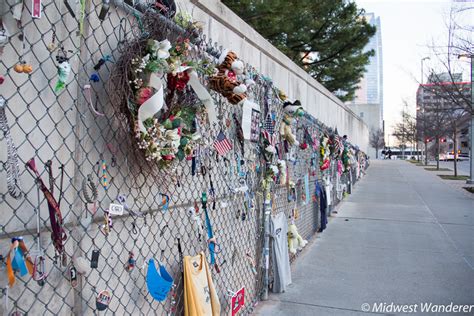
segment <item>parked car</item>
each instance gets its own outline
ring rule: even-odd
[[[451,151],[449,152],[440,153],[439,159],[441,160],[439,161],[453,161],[455,158],[454,152]],[[457,161],[468,160],[469,160],[469,154],[458,154],[457,157]]]

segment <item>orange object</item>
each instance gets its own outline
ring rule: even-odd
[[[15,72],[20,73],[22,73],[24,68],[23,64],[16,64],[14,67]]]
[[[28,74],[32,72],[33,70],[33,69],[32,65],[28,64],[24,64],[23,67],[23,73],[27,73]]]
[[[34,265],[32,260],[30,256],[28,254],[28,250],[23,240],[19,240],[12,243],[10,250],[6,258],[6,270],[8,278],[8,281],[9,287],[12,287],[16,281],[15,274],[12,267],[10,255],[15,248],[18,247],[22,250],[27,268],[30,275],[33,275],[33,269]]]

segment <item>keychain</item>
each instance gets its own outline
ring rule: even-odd
[[[33,273],[32,277],[40,286],[44,286],[47,276],[45,265],[45,258],[43,252],[41,248],[40,225],[40,207],[39,209],[40,201],[40,193],[39,186],[37,186],[37,191],[38,205],[35,210],[37,214],[37,238],[36,236],[37,242],[37,253],[34,260],[33,269]]]
[[[110,229],[113,227],[112,218],[109,213],[110,212],[104,211],[104,224],[101,224],[99,227],[102,233],[106,236],[108,236],[110,232]]]
[[[94,249],[92,252],[91,260],[90,265],[90,267],[95,269],[98,268],[98,263],[100,256],[100,250],[98,249]]]
[[[52,27],[52,37],[51,41],[47,46],[48,51],[52,53],[53,52],[55,51],[57,47],[56,42],[56,29],[54,25]]]
[[[188,210],[188,213],[191,217],[194,223],[195,231],[197,231],[198,241],[201,242],[202,240],[203,231],[203,227],[201,217],[199,213],[199,208],[197,203],[195,200],[194,204],[194,208],[192,207],[191,206]]]
[[[70,74],[71,70],[71,65],[70,67],[69,59],[67,55],[67,51],[66,51],[63,46],[62,48],[61,46],[60,51],[56,57],[56,61],[58,62],[57,69],[57,81],[54,90],[57,93],[61,92],[66,86],[66,83]],[[72,52],[70,49],[68,52]]]
[[[70,281],[72,288],[76,288],[78,284],[77,271],[74,265],[72,260],[71,260],[69,268],[69,275]]]
[[[130,272],[135,268],[136,264],[136,259],[134,257],[134,253],[131,251],[129,251],[129,255],[126,266],[126,269],[129,273]]]
[[[101,155],[101,169],[102,173],[101,178],[101,183],[104,189],[106,190],[108,189],[107,172],[107,168],[106,161],[102,154]]]
[[[23,57],[25,53],[26,38],[22,26],[21,29],[21,33],[19,36],[22,42],[22,49],[19,61],[14,67],[14,71],[18,73],[22,73],[29,74],[33,72],[33,67],[25,61],[24,62]]]

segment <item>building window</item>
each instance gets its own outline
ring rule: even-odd
[[[360,117],[363,118],[364,116],[364,112],[360,112]]]

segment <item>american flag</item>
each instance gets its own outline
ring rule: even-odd
[[[274,117],[273,113],[268,113],[266,118],[264,128],[265,126],[265,130],[267,130],[269,134],[274,134]]]
[[[213,144],[214,147],[218,153],[218,154],[223,156],[227,153],[232,149],[232,145],[231,143],[226,137],[222,131],[218,134],[218,135],[216,139]]]

